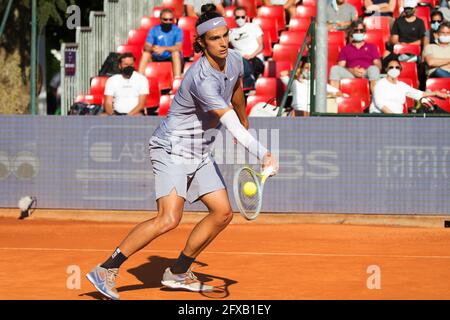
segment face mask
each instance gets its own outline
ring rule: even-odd
[[[431,24],[431,26],[432,30],[437,31],[440,25],[440,22],[436,22],[438,21],[434,22]]]
[[[353,41],[358,42],[362,42],[364,39],[365,34],[361,33],[355,33],[352,35]]]
[[[170,32],[172,29],[173,25],[170,23],[162,23],[161,26],[162,31],[166,33]]]
[[[401,72],[399,69],[391,69],[388,71],[388,75],[393,78],[395,79],[398,78]]]
[[[404,11],[406,17],[410,17],[414,16],[415,12],[415,8],[406,8]]]
[[[122,75],[126,78],[130,78],[135,70],[136,69],[132,66],[128,66],[128,67],[122,69]]]
[[[447,44],[450,43],[450,36],[446,35],[444,36],[439,36],[439,43]]]
[[[238,18],[237,20],[236,18],[236,24],[239,26],[237,27],[241,27],[245,25],[246,21],[244,18]]]
[[[304,70],[301,75],[301,78],[306,80],[310,80],[310,71],[308,70]]]

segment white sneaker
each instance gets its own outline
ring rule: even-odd
[[[190,291],[199,292],[209,292],[213,291],[214,287],[209,285],[206,285],[199,281],[197,277],[193,274],[191,270],[189,270],[185,273],[181,274],[173,274],[169,268],[167,268],[164,273],[163,278],[161,282],[164,286],[175,289],[186,289]]]

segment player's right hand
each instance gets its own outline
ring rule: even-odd
[[[270,167],[272,168],[272,172],[271,176],[275,176],[278,172],[279,168],[279,165],[277,160],[269,151],[264,157],[262,163],[262,167],[263,171]]]

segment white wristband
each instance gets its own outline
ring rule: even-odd
[[[255,139],[244,127],[239,120],[238,116],[234,110],[228,110],[220,119],[220,121],[225,127],[250,153],[254,155],[261,161],[268,152],[268,150]]]

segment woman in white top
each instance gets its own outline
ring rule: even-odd
[[[386,68],[387,72],[387,77],[379,80],[375,86],[372,103],[370,107],[370,112],[373,113],[398,114],[403,114],[404,106],[407,96],[408,97],[418,100],[425,97],[431,97],[433,96],[447,99],[448,95],[442,92],[424,92],[416,89],[397,79],[401,73],[402,67],[397,57],[394,57],[388,64]]]

